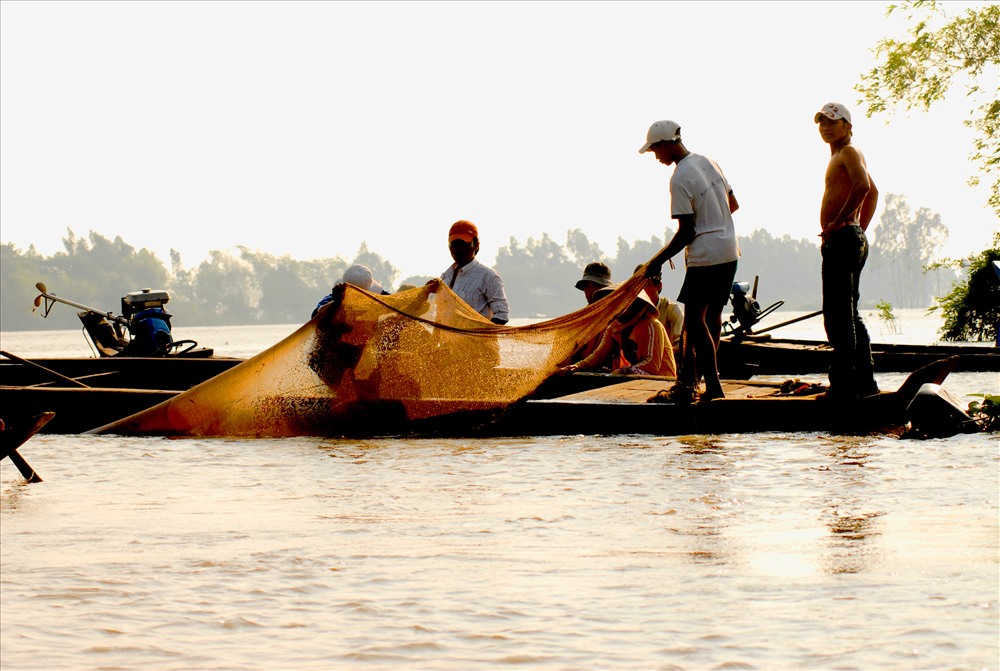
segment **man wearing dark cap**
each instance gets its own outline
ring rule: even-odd
[[[821,206],[822,302],[825,329],[833,352],[829,374],[829,398],[848,401],[878,393],[868,332],[858,310],[860,275],[868,257],[869,247],[865,232],[874,214],[878,198],[878,191],[868,171],[864,156],[851,142],[853,131],[850,113],[841,103],[830,102],[813,116],[822,140],[830,145],[831,157],[825,175],[825,188]]]
[[[484,265],[475,259],[480,247],[477,227],[467,220],[459,220],[452,225],[449,232],[449,250],[454,262],[440,277],[464,301],[483,316],[496,324],[503,325],[509,321],[509,308],[502,278],[495,270]]]
[[[592,262],[585,267],[583,277],[575,283],[575,287],[580,290],[583,291],[588,304],[594,303],[596,299],[594,295],[596,291],[602,288],[611,285],[611,273],[609,267],[605,264],[601,262]]]

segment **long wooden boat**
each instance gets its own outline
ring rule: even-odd
[[[13,387],[0,385],[0,406],[20,415],[29,415],[52,411],[56,416],[41,429],[40,433],[78,434],[144,410],[179,394],[182,390],[137,389],[123,388],[35,387]]]
[[[628,434],[665,435],[803,431],[828,431],[834,433],[858,433],[875,432],[901,434],[913,418],[906,410],[925,386],[939,386],[958,362],[954,357],[933,363],[911,374],[897,390],[847,403],[819,398],[816,389],[786,389],[782,383],[749,381],[724,381],[727,398],[689,405],[660,402],[660,392],[672,385],[672,379],[583,373],[551,378],[530,397],[503,409],[464,410],[418,420],[409,419],[396,402],[376,400],[358,404],[346,417],[341,417],[334,426],[316,425],[298,435],[358,437],[397,436],[462,437]],[[141,422],[128,416],[111,425],[95,428],[94,433],[137,435],[175,435],[140,428]],[[268,401],[274,411],[300,412],[312,403],[327,403],[324,399],[284,397]],[[951,407],[936,413],[933,405],[923,405],[925,415],[954,413]],[[935,431],[948,423],[936,419]],[[956,428],[960,421],[950,421]]]
[[[822,341],[772,338],[769,334],[739,338],[722,338],[718,351],[718,364],[721,376],[732,379],[749,379],[755,375],[795,375],[825,373],[829,368],[832,351],[828,344]],[[937,360],[952,356],[958,356],[957,372],[983,372],[1000,371],[1000,348],[991,346],[957,345],[917,345],[872,343],[872,349],[876,372],[902,372],[911,371]]]
[[[7,352],[0,352],[0,385],[50,387],[67,386],[87,388],[154,389],[184,390],[201,383],[243,362],[243,358],[229,357],[185,358],[179,357],[107,357],[23,358]]]
[[[913,418],[906,410],[926,385],[939,386],[958,363],[954,357],[934,362],[913,372],[897,390],[846,403],[823,398],[814,386],[803,394],[785,391],[783,382],[723,381],[726,398],[703,403],[681,404],[659,402],[659,392],[671,386],[671,380],[646,377],[579,374],[550,380],[538,393],[498,415],[469,413],[467,417],[449,416],[394,427],[391,422],[380,422],[378,432],[432,435],[506,436],[639,434],[648,435],[675,435],[767,432],[822,431],[843,434],[878,432],[901,435],[914,419],[939,426],[945,423],[942,417]],[[927,410],[934,405],[923,405],[925,412],[949,416],[955,409]],[[359,424],[355,427],[360,434],[372,429]],[[954,420],[955,434],[962,421]]]
[[[160,357],[41,358],[29,360],[4,352],[0,355],[0,408],[12,416],[28,417],[54,411],[55,417],[41,428],[42,433],[80,433],[143,410],[172,397],[241,363],[243,359],[223,357],[196,358]]]

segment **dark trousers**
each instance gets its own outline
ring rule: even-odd
[[[868,256],[869,248],[865,234],[857,224],[833,231],[822,244],[822,302],[824,325],[833,354],[829,371],[830,393],[850,397],[866,396],[878,391],[874,378],[874,369],[869,335],[858,311],[860,276]]]

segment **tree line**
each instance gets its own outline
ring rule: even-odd
[[[81,238],[70,229],[63,240],[64,250],[47,257],[30,248],[24,252],[8,242],[0,245],[0,330],[30,330],[79,328],[74,308],[62,305],[44,321],[31,311],[36,282],[43,282],[54,292],[84,305],[118,314],[122,295],[146,287],[170,291],[169,310],[175,316],[175,325],[198,326],[301,323],[307,320],[316,301],[330,290],[331,282],[353,263],[368,265],[377,281],[391,291],[403,284],[422,285],[430,276],[400,278],[398,269],[363,244],[351,259],[342,256],[313,260],[300,260],[237,247],[238,254],[214,251],[196,267],[184,268],[179,254],[171,249],[169,268],[148,249],[136,249],[119,236],[111,240],[96,232]],[[619,237],[614,253],[605,252],[579,229],[570,231],[563,245],[546,234],[523,242],[511,237],[492,263],[504,279],[513,317],[532,318],[553,317],[574,311],[584,304],[583,295],[574,286],[586,264],[599,259],[609,265],[615,282],[627,279],[638,264],[648,261],[675,233],[668,226],[661,237],[629,242]],[[862,303],[867,309],[885,301],[898,308],[928,307],[934,297],[948,294],[959,275],[956,269],[938,266],[928,272],[948,234],[938,215],[922,208],[913,213],[902,196],[888,194],[882,220],[868,231],[873,244],[862,284]],[[736,280],[750,282],[759,277],[758,300],[763,307],[781,299],[785,310],[812,311],[820,307],[820,250],[813,239],[773,236],[762,228],[740,237],[741,256]],[[683,279],[683,260],[678,256],[676,270],[663,267],[664,293],[676,297]]]

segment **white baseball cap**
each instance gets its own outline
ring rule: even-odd
[[[668,120],[661,120],[652,124],[647,133],[647,142],[640,148],[639,153],[645,153],[654,144],[661,141],[674,142],[681,140],[680,127],[676,122]]]
[[[836,102],[830,102],[823,106],[821,110],[814,115],[814,123],[819,123],[821,116],[824,116],[832,120],[843,119],[849,123],[852,123],[851,117],[850,113],[844,105]]]
[[[346,270],[340,283],[347,283],[362,289],[373,293],[380,294],[383,290],[380,284],[374,280],[372,272],[368,267],[359,264],[353,265]]]

